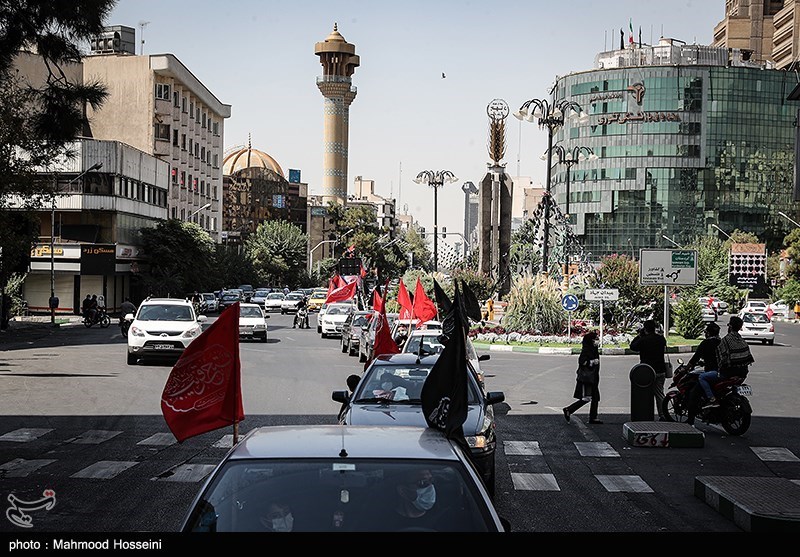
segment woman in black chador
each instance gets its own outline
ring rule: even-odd
[[[577,400],[562,410],[567,422],[571,421],[570,416],[587,403],[590,402],[589,419],[589,424],[603,424],[597,417],[600,396],[599,389],[599,370],[600,366],[599,353],[599,340],[596,331],[590,331],[585,334],[582,341],[582,349],[578,359],[578,366],[576,384],[574,396]]]

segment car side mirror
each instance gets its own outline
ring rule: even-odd
[[[129,313],[124,316],[124,320],[127,321],[133,321],[134,319],[134,315],[131,313]]]
[[[197,321],[200,322],[204,322],[207,320],[207,316],[205,315],[200,315],[197,317]]]
[[[486,361],[490,360],[490,355],[486,354],[482,355],[479,355],[478,360],[479,361]]]
[[[267,314],[268,315],[264,315],[264,318],[267,319],[271,318],[271,316]]]
[[[332,400],[339,403],[344,404],[348,403],[350,399],[350,391],[332,391]]]
[[[683,365],[684,364],[684,360],[681,358],[677,358],[677,361],[679,365]]]
[[[486,405],[492,405],[504,402],[505,399],[504,392],[500,391],[495,391],[493,392],[488,392],[486,396]]]

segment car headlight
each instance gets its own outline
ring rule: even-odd
[[[182,334],[182,338],[192,338],[200,334],[201,330],[201,326],[197,326],[189,329]]]
[[[135,326],[131,326],[130,331],[132,335],[139,337],[143,337],[145,336],[145,332],[137,327]]]

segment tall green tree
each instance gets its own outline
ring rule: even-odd
[[[306,248],[308,241],[307,235],[298,227],[292,223],[282,220],[262,222],[254,234],[250,235],[245,244],[245,252],[250,260],[260,283],[265,284],[285,285],[296,286],[305,272],[306,262]]]
[[[172,296],[182,297],[192,291],[207,292],[218,288],[215,270],[216,245],[210,235],[197,224],[176,219],[170,219],[159,223],[156,227],[142,229],[141,232],[145,263],[142,267],[142,281],[148,293],[157,296]]]

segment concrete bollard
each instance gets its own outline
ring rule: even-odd
[[[639,363],[632,368],[629,375],[631,384],[631,421],[654,421],[654,396],[652,388],[655,381],[655,373],[652,367],[646,364]]]

